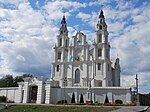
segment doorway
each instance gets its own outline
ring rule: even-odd
[[[37,97],[38,86],[30,86],[29,89],[29,103],[36,103]]]

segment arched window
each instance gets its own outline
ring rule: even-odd
[[[59,69],[59,65],[58,64],[56,70],[58,73]]]
[[[77,69],[75,71],[75,83],[79,83],[80,81],[80,71],[81,70]]]
[[[100,25],[100,30],[102,30],[102,25]]]
[[[60,38],[59,42],[59,46],[62,46],[62,38]]]
[[[102,49],[100,47],[98,50],[98,57],[101,57],[102,55]]]
[[[101,63],[98,63],[97,66],[98,70],[101,70]]]
[[[68,40],[66,38],[65,47],[69,46],[68,45]]]
[[[102,42],[102,34],[99,34],[98,41],[99,43]]]
[[[61,52],[58,52],[58,58],[56,59],[61,59]]]

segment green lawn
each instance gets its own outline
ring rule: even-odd
[[[33,105],[18,105],[16,106],[12,106],[7,109],[1,110],[0,111],[1,112],[107,112],[113,110],[118,108],[112,107],[83,107],[67,106],[49,106]]]

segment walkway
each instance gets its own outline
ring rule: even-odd
[[[139,112],[146,111],[148,108],[148,106],[122,106],[121,108],[116,110],[110,112]]]

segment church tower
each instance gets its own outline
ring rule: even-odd
[[[61,82],[63,85],[63,81],[62,81],[65,76],[63,75],[67,74],[65,72],[65,62],[67,62],[68,52],[68,48],[67,48],[69,45],[69,40],[68,33],[67,24],[65,16],[64,15],[61,21],[61,26],[59,30],[59,33],[57,37],[57,43],[54,48],[55,52],[55,62],[51,64],[53,64],[52,74],[53,72],[52,76],[52,80],[54,77],[58,80],[59,80],[58,84],[59,83]]]
[[[108,37],[107,24],[106,24],[104,15],[102,9],[99,16],[99,19],[97,25],[96,33],[96,37],[95,41],[96,40],[94,44],[94,59],[96,63],[96,72],[95,79],[97,80],[101,80],[100,83],[102,80],[102,86],[112,86],[112,80],[111,69],[110,52],[110,46],[108,41]]]

